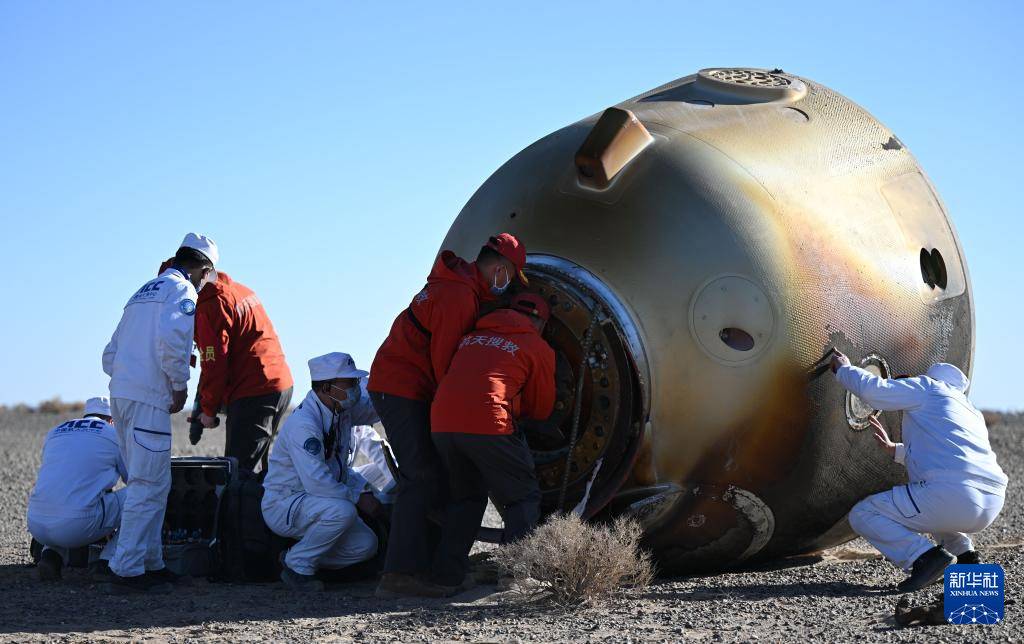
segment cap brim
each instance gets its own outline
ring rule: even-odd
[[[368,376],[369,372],[362,370],[355,369],[357,370],[352,370],[338,376],[335,378],[362,378]]]
[[[529,285],[529,281],[528,279],[522,270],[521,270],[519,271],[518,272],[518,278],[520,282],[524,285]]]

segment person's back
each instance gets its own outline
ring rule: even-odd
[[[117,434],[112,425],[98,418],[90,417],[69,420],[52,429],[48,434],[43,447],[42,460],[36,483],[29,499],[28,511],[31,515],[37,513],[68,517],[77,517],[89,514],[97,499],[114,486],[122,476],[126,478],[119,451]]]
[[[471,327],[478,314],[480,300],[494,299],[474,264],[466,261],[449,251],[444,251],[437,259],[428,277],[427,284],[404,311],[397,316],[387,337],[375,356],[370,373],[369,390],[415,400],[429,401],[446,370],[459,338]]]
[[[185,390],[189,376],[188,351],[192,342],[191,324],[182,325],[175,318],[183,316],[190,320],[195,313],[196,290],[185,274],[175,268],[168,268],[157,278],[147,282],[133,294],[125,305],[120,322],[103,354],[103,369],[110,377],[110,397],[140,402],[158,408],[168,408],[172,403],[172,391]],[[167,305],[176,301],[180,303],[176,307]]]
[[[909,480],[964,482],[980,489],[1002,493],[1008,480],[998,464],[988,438],[988,433],[983,416],[965,396],[967,379],[957,368],[939,363],[932,367],[927,374],[915,377],[885,380],[853,367],[838,370],[837,378],[875,409],[904,411],[902,430],[903,447],[897,449],[897,459],[906,466]]]
[[[278,392],[292,387],[293,381],[276,331],[260,299],[250,288],[232,278],[223,271],[218,271],[217,281],[205,288],[199,295],[196,316],[196,340],[199,347],[204,378],[201,399],[204,412],[214,415],[222,404],[228,404],[240,398]],[[204,377],[208,372],[211,376],[208,383]]]
[[[292,398],[293,380],[273,324],[255,292],[223,272],[218,272],[218,279],[200,293],[196,308],[195,338],[199,351],[202,370],[197,394],[200,411],[190,434],[193,444],[197,443],[202,433],[199,428],[216,426],[216,417],[221,408],[226,408],[225,441],[224,455],[237,458],[241,468],[252,472],[262,460],[265,471],[267,451]]]
[[[513,417],[545,418],[550,414],[554,399],[554,352],[526,316],[512,309],[500,309],[480,318],[474,331],[463,338],[449,368],[448,375],[438,388],[431,414],[431,432],[438,433],[509,434],[514,432]]]
[[[121,455],[118,434],[110,423],[111,413],[109,400],[104,396],[87,400],[83,417],[69,420],[52,429],[45,439],[37,480],[29,499],[27,511],[27,523],[34,540],[43,546],[37,566],[41,581],[55,581],[61,579],[61,570],[69,558],[70,549],[85,546],[109,535],[120,526],[121,511],[127,492],[126,488],[112,491],[119,479],[127,479],[127,472]],[[100,560],[110,560],[116,544],[112,539],[101,555]]]

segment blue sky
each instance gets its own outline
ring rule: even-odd
[[[0,403],[34,402],[57,395],[71,401],[107,391],[99,359],[126,299],[174,249],[186,230],[204,231],[220,243],[224,269],[257,291],[275,322],[300,389],[309,383],[304,361],[329,350],[349,350],[366,367],[394,317],[420,285],[452,220],[472,193],[502,162],[545,134],[664,82],[710,66],[778,67],[831,86],[866,108],[896,133],[920,161],[947,205],[965,248],[977,303],[977,353],[973,399],[983,408],[1023,408],[1015,338],[1024,315],[1020,294],[1021,199],[1022,89],[1019,81],[1021,2],[699,3],[680,2],[578,3],[113,2],[0,2],[0,211],[6,242],[0,265],[8,279],[7,312],[0,320],[8,364],[0,374]]]

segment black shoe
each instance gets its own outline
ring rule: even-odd
[[[40,558],[37,564],[37,569],[40,581],[47,582],[53,582],[60,581],[62,577],[62,573],[63,561],[58,553],[47,548],[42,551]]]
[[[113,581],[113,573],[110,569],[108,560],[98,559],[88,565],[88,574],[91,580],[95,582],[101,582],[108,583]]]
[[[145,575],[150,578],[155,583],[166,583],[174,585],[191,585],[191,577],[176,574],[165,567],[159,570],[151,571],[146,571]]]
[[[981,564],[980,555],[976,550],[971,550],[957,556],[956,564]]]
[[[304,575],[296,572],[288,567],[285,561],[285,552],[279,553],[279,562],[281,566],[280,580],[294,590],[313,592],[318,592],[324,590],[324,583],[312,575]]]
[[[112,576],[109,586],[109,590],[110,594],[118,595],[148,593],[155,594],[167,594],[171,592],[172,588],[171,583],[156,581],[150,576],[146,574],[139,575],[131,577],[123,577],[112,572]]]
[[[936,546],[919,556],[913,563],[911,575],[897,586],[899,592],[910,592],[918,590],[942,579],[946,567],[956,562],[957,558],[941,547]]]

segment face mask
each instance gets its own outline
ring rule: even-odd
[[[497,270],[494,275],[493,282],[490,288],[491,292],[496,295],[502,295],[508,288],[511,282],[511,280],[506,270],[505,272],[506,280],[504,285],[499,286],[497,282]]]
[[[332,396],[328,393],[329,398],[338,404],[339,411],[345,411],[352,408],[357,403],[361,396],[361,389],[358,384],[352,387],[344,389],[346,396],[345,400],[340,400]]]

